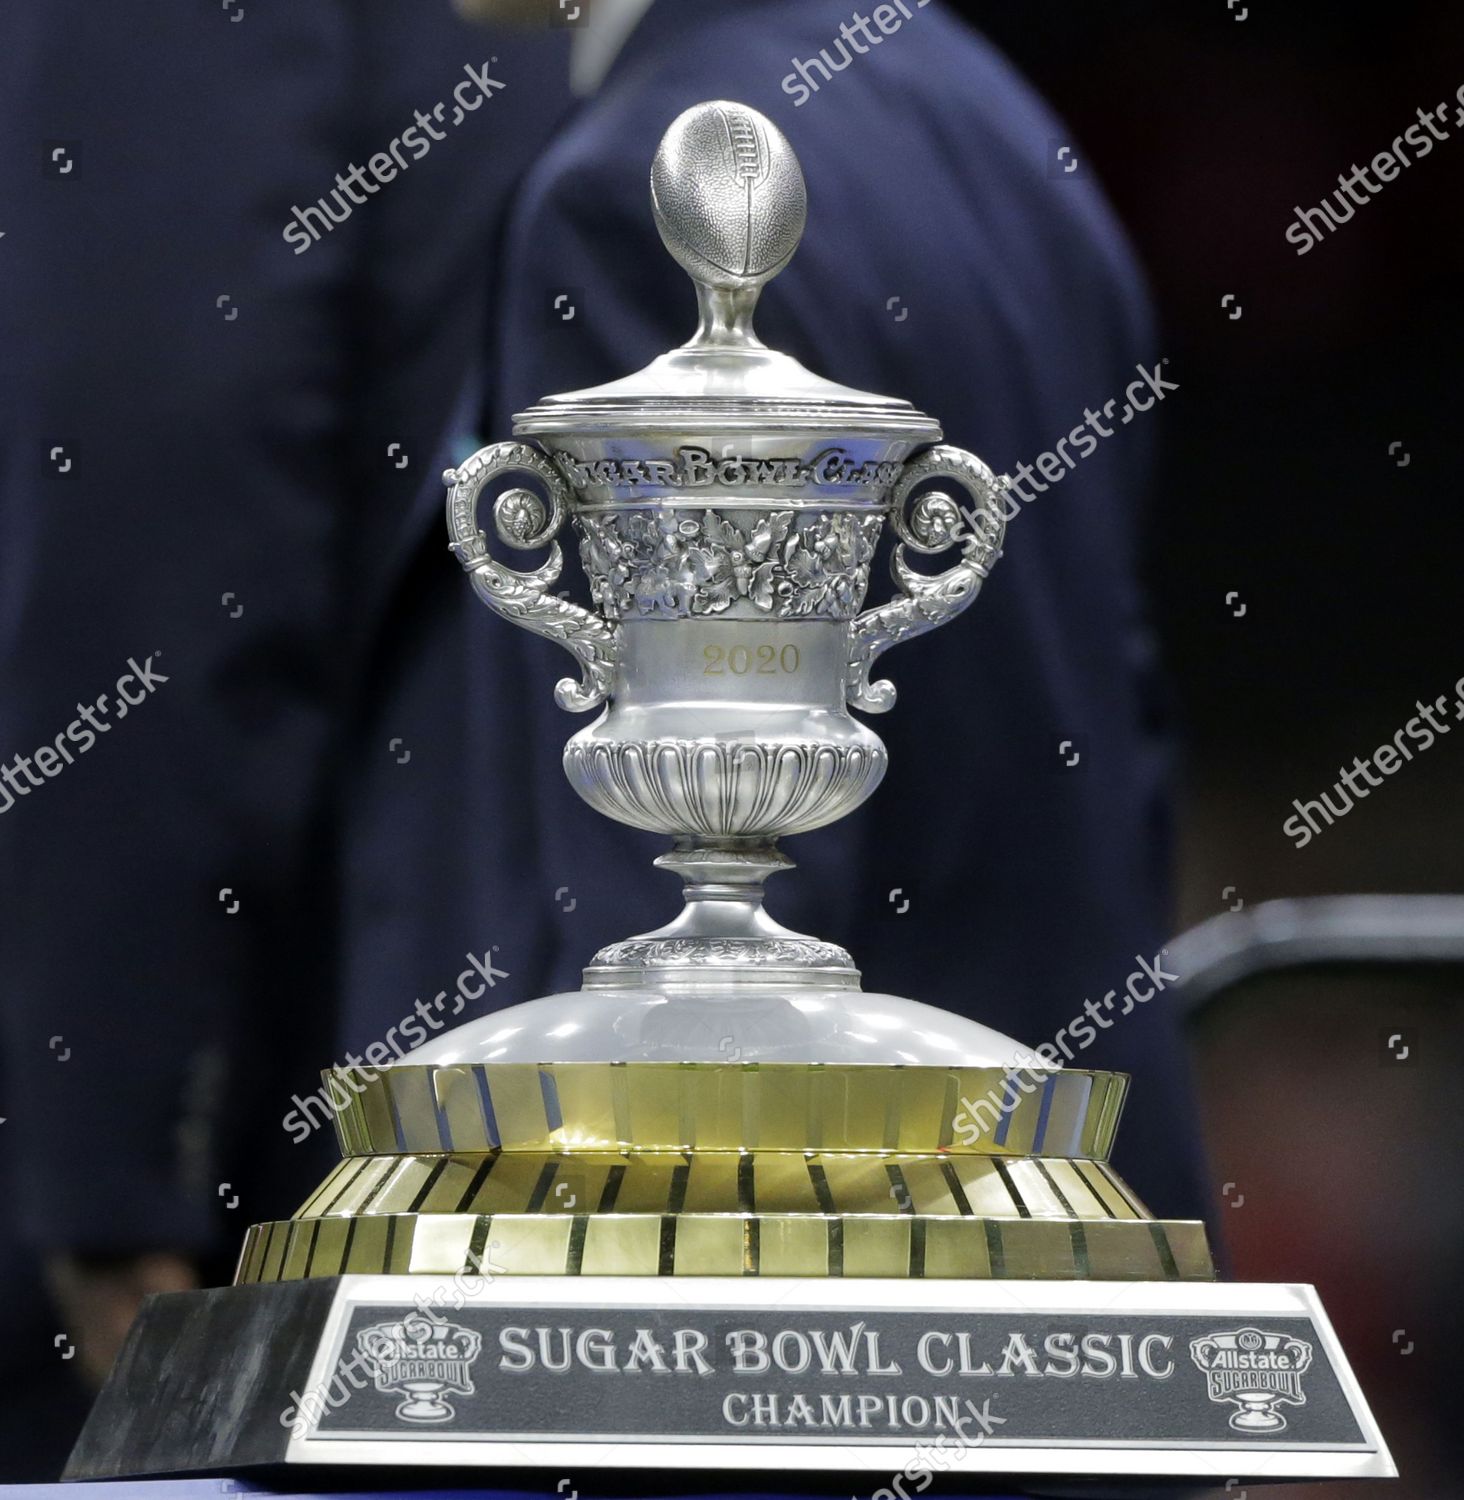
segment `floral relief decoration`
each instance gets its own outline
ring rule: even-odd
[[[713,510],[698,512],[660,508],[581,515],[582,557],[597,604],[608,618],[717,615],[744,599],[771,617],[852,619],[862,603],[883,520],[881,513],[819,512],[798,521],[793,510],[767,514],[744,526]]]

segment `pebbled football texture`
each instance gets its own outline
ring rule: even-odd
[[[735,103],[717,100],[688,109],[669,128],[652,163],[651,188],[657,224],[667,248],[696,279],[719,288],[744,286],[767,280],[783,268],[798,246],[807,216],[806,188],[797,158],[785,137],[772,122],[756,111]]]

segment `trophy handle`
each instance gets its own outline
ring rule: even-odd
[[[861,614],[851,622],[845,696],[852,705],[869,712],[886,712],[897,698],[894,684],[886,679],[871,683],[868,675],[876,658],[892,646],[936,628],[959,615],[974,601],[1000,552],[1005,529],[1004,493],[1009,481],[998,477],[977,457],[956,447],[937,445],[907,463],[892,493],[891,523],[900,540],[891,557],[891,571],[901,597]],[[933,477],[954,478],[975,500],[975,510],[963,512],[949,495],[935,490],[918,498],[906,519],[905,507],[914,488]],[[907,548],[931,556],[960,544],[962,559],[944,572],[931,576],[915,570],[907,561]]]
[[[447,515],[452,547],[480,598],[501,617],[566,648],[580,663],[581,679],[563,678],[554,689],[557,704],[568,711],[581,712],[594,708],[609,696],[618,652],[619,630],[594,613],[558,597],[552,590],[562,571],[562,550],[553,539],[569,516],[570,489],[543,453],[527,445],[509,442],[486,447],[442,476],[448,488]],[[540,568],[524,573],[502,566],[489,555],[485,537],[477,522],[477,507],[483,488],[500,474],[522,472],[539,480],[547,494],[548,504],[530,489],[511,489],[498,497],[493,510],[496,533],[506,544],[522,551],[550,545],[550,557]]]

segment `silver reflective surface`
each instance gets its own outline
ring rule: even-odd
[[[704,991],[582,990],[558,994],[509,1007],[437,1036],[402,1059],[402,1065],[638,1061],[731,1063],[756,1061],[805,1063],[983,1067],[1009,1067],[1026,1053],[1017,1041],[969,1019],[909,999],[851,989],[752,986]]]

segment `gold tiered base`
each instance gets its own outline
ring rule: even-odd
[[[345,1158],[292,1219],[253,1226],[246,1239],[236,1282],[268,1282],[356,1273],[455,1275],[792,1276],[1143,1280],[1212,1280],[1214,1272],[1202,1223],[1155,1220],[1106,1163],[1128,1081],[1124,1075],[1064,1069],[1024,1094],[1003,1070],[785,1064],[628,1063],[395,1067],[362,1084],[336,1120]]]

